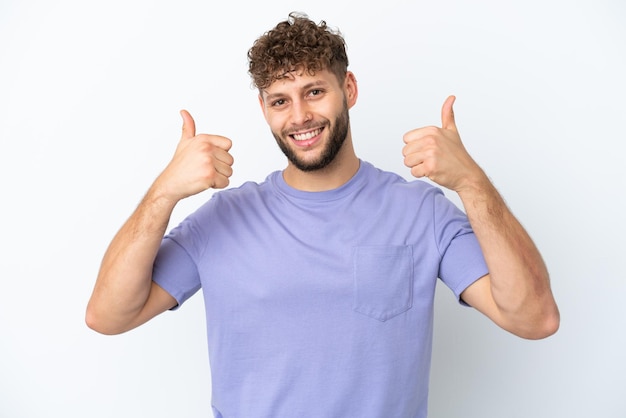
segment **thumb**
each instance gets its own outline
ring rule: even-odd
[[[458,131],[456,126],[453,107],[456,97],[452,95],[447,98],[442,107],[441,115],[442,121],[442,128],[452,130],[456,132]]]
[[[183,121],[182,132],[181,139],[188,139],[193,138],[196,134],[195,122],[193,118],[187,110],[181,110],[180,113],[182,117]]]

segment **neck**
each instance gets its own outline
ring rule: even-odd
[[[296,189],[303,191],[315,192],[326,191],[338,188],[350,180],[355,175],[359,168],[360,162],[354,151],[351,140],[348,138],[333,161],[323,169],[307,172],[299,169],[290,163],[283,172],[283,178],[288,185]]]

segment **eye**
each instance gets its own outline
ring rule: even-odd
[[[314,89],[309,92],[310,97],[311,96],[318,96],[322,94],[323,92],[323,90],[321,89]]]
[[[279,107],[285,104],[285,100],[283,99],[278,99],[276,100],[271,102],[271,106],[274,107]]]

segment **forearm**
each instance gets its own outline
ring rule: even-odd
[[[228,186],[232,170],[233,159],[228,151],[232,144],[229,138],[214,135],[202,134],[196,135],[194,120],[188,112],[183,110],[181,114],[183,121],[182,135],[172,159],[163,172],[159,175],[146,195],[135,211],[113,239],[104,256],[94,290],[87,308],[86,321],[91,328],[103,333],[120,333],[139,325],[176,304],[176,300],[167,292],[152,282],[152,272],[154,261],[174,207],[180,200],[210,188],[220,189]]]
[[[169,221],[175,203],[160,196],[157,190],[153,187],[148,192],[135,211],[118,232],[110,244],[103,258],[97,280],[87,310],[87,321],[90,327],[105,333],[114,333],[128,328],[128,324],[132,323],[144,307],[151,291],[153,263]]]
[[[519,335],[530,337],[554,332],[558,326],[558,310],[551,291],[547,268],[538,250],[525,230],[511,212],[498,192],[486,176],[480,176],[478,180],[459,193],[472,227],[481,246],[489,271],[489,289],[497,311],[495,320],[502,326]]]

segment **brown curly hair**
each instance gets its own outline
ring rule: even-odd
[[[248,52],[249,72],[253,83],[259,90],[267,88],[275,81],[283,77],[287,72],[300,71],[313,75],[318,71],[327,69],[335,74],[341,84],[345,80],[348,64],[345,42],[340,32],[330,29],[324,20],[317,25],[305,15],[291,12],[288,19],[279,23],[274,28],[258,38]]]

